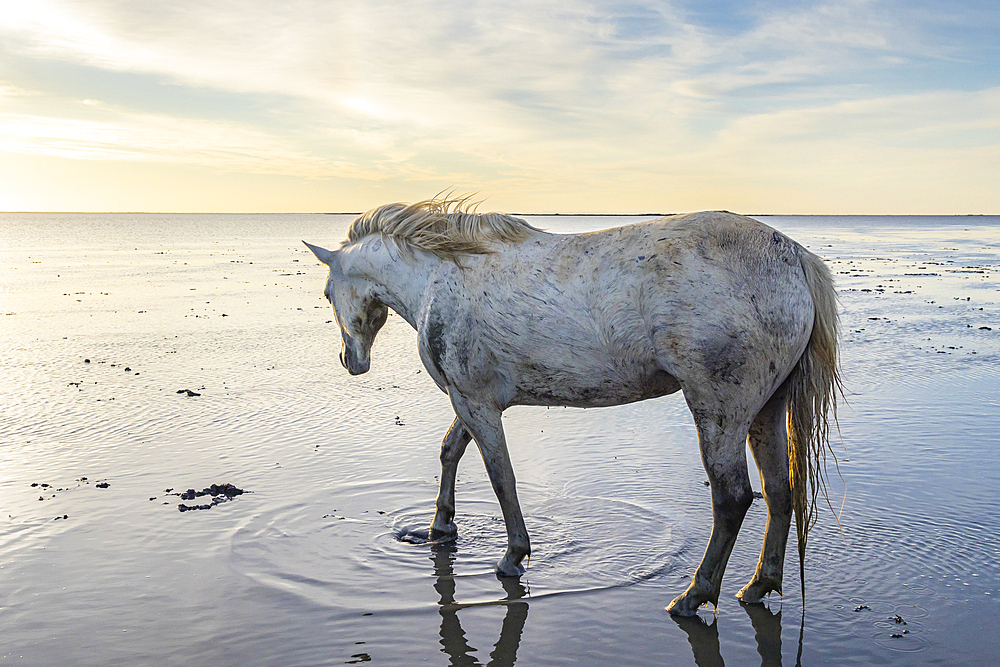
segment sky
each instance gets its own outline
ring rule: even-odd
[[[480,193],[484,209],[513,212],[634,213],[723,209],[747,213],[830,214],[1000,214],[1000,4],[996,0],[696,1],[435,0],[431,1],[249,0],[0,0],[0,210],[77,211],[287,212],[361,211],[386,202],[423,200],[445,190]]]

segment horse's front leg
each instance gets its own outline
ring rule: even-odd
[[[468,400],[453,390],[449,393],[457,415],[475,440],[480,451],[490,480],[502,510],[508,538],[508,548],[503,558],[497,563],[496,572],[502,576],[519,576],[525,572],[521,563],[524,558],[530,555],[530,542],[516,494],[515,479],[501,422],[501,410],[493,406]]]
[[[460,420],[456,417],[443,440],[440,455],[441,465],[440,488],[436,503],[436,511],[433,522],[430,528],[430,539],[437,539],[457,534],[457,529],[453,521],[455,514],[455,486],[458,463],[464,454],[472,436]]]

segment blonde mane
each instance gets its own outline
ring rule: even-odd
[[[519,243],[539,230],[521,219],[502,213],[495,212],[480,214],[475,212],[476,203],[470,203],[470,196],[456,197],[444,196],[410,204],[396,203],[382,205],[359,216],[349,227],[348,236],[343,245],[354,243],[369,235],[380,234],[405,252],[411,252],[413,248],[420,248],[446,259],[456,260],[462,254],[482,254],[494,252],[494,243]]]

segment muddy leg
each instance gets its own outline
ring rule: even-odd
[[[472,437],[456,416],[442,443],[440,457],[442,467],[440,481],[440,488],[436,503],[436,511],[433,522],[430,528],[430,540],[457,534],[457,529],[453,521],[455,513],[455,484],[458,464]]]
[[[508,537],[508,550],[496,567],[497,574],[504,576],[520,576],[524,571],[521,561],[530,554],[530,542],[516,494],[515,479],[506,444],[501,422],[501,412],[494,407],[471,402],[452,391],[451,396],[456,413],[478,445],[492,485],[502,510]]]
[[[746,427],[737,427],[726,433],[718,425],[723,419],[699,418],[699,412],[694,412],[703,462],[710,481],[713,506],[713,526],[708,547],[688,589],[672,601],[667,608],[668,613],[684,616],[692,616],[703,603],[710,602],[717,607],[722,579],[740,527],[753,498],[747,470],[745,450]]]
[[[745,603],[759,603],[764,596],[773,591],[781,593],[784,558],[792,511],[788,461],[786,421],[785,415],[786,393],[780,389],[768,402],[753,421],[749,433],[749,444],[756,463],[760,471],[763,491],[768,511],[765,539],[755,573],[751,580],[736,596]]]

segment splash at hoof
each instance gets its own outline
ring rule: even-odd
[[[403,528],[395,532],[394,536],[396,540],[405,543],[422,545],[429,544],[440,544],[452,542],[457,539],[457,533],[445,534],[426,528]]]

